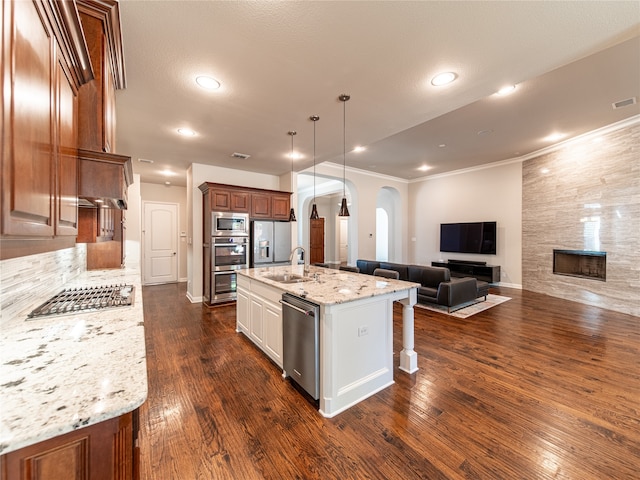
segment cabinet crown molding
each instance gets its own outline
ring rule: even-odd
[[[115,0],[77,0],[77,7],[79,12],[100,19],[103,23],[105,29],[109,61],[113,67],[113,78],[116,89],[122,89],[126,88],[126,82],[124,56],[119,7],[119,3]]]

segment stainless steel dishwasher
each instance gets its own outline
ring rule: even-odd
[[[283,293],[281,302],[283,309],[283,356],[284,374],[292,379],[317,401],[319,397],[319,309],[318,305],[291,294]]]

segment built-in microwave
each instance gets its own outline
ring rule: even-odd
[[[249,236],[249,218],[248,214],[225,212],[212,212],[212,229],[211,236]]]

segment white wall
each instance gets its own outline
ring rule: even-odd
[[[187,231],[187,187],[146,183],[142,183],[140,189],[142,202],[152,202],[171,203],[178,204],[178,228],[179,232],[178,247],[178,278],[181,283],[187,280],[187,237],[180,234]],[[140,225],[143,225],[144,220],[140,214]]]
[[[133,174],[133,183],[128,187],[127,198],[126,222],[125,245],[125,265],[129,268],[140,269],[142,255],[141,248],[141,199],[140,186],[141,188],[140,174]]]
[[[522,287],[522,165],[520,161],[497,164],[483,168],[430,177],[409,184],[409,221],[408,236],[412,239],[409,258],[412,263],[430,265],[432,261],[451,258],[484,261],[488,264],[501,266],[501,284],[509,286]],[[497,255],[487,255],[443,253],[439,252],[439,223],[468,222],[474,221],[497,221]]]

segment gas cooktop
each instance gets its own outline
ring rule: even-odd
[[[134,293],[134,286],[130,285],[111,285],[92,287],[68,289],[64,290],[42,304],[28,315],[28,319],[31,319],[44,316],[69,314],[74,313],[83,313],[108,308],[133,305]]]

